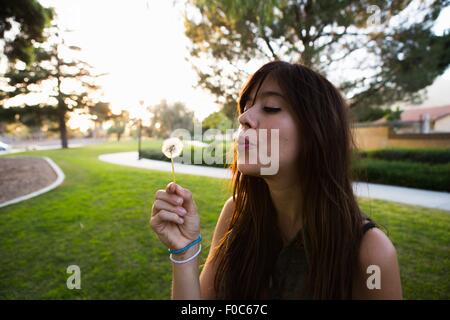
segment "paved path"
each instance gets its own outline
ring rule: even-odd
[[[124,152],[122,153],[104,154],[99,156],[99,159],[106,162],[122,165],[154,170],[171,172],[171,162],[146,159],[138,160],[138,152]],[[226,169],[217,168],[202,166],[181,164],[174,162],[175,173],[179,173],[203,176],[226,179],[231,178],[231,172]]]
[[[357,196],[390,201],[401,203],[445,210],[450,212],[450,193],[444,192],[440,192],[409,188],[386,185],[362,183],[357,182],[353,184],[354,191]],[[145,159],[138,160],[138,156],[137,152],[125,152],[123,153],[117,153],[100,155],[99,159],[103,161],[116,164],[141,168],[146,169],[171,172],[171,163],[169,162]],[[181,173],[227,179],[231,177],[230,171],[226,169],[214,168],[195,165],[189,165],[174,163],[176,173]]]

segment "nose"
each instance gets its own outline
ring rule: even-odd
[[[245,128],[251,128],[255,129],[256,128],[258,123],[257,120],[255,113],[256,108],[253,108],[251,107],[240,115],[238,118],[239,123]]]

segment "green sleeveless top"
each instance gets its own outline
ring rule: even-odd
[[[295,299],[311,299],[305,292],[306,288],[305,286],[307,270],[307,264],[305,251],[302,239],[302,230],[300,230],[294,238],[285,246],[281,250],[276,261],[274,271],[270,279],[267,299],[280,299],[284,300]]]

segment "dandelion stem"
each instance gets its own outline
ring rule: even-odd
[[[174,171],[174,163],[173,158],[171,158],[172,170],[173,182],[176,183]]]

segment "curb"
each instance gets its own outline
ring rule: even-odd
[[[38,157],[36,158],[41,158],[47,161],[56,174],[57,178],[53,183],[48,186],[36,191],[30,193],[26,195],[18,197],[0,204],[0,208],[5,207],[9,205],[18,203],[29,199],[35,197],[52,190],[59,186],[64,180],[65,176],[63,172],[59,167],[54,161],[47,157]]]

